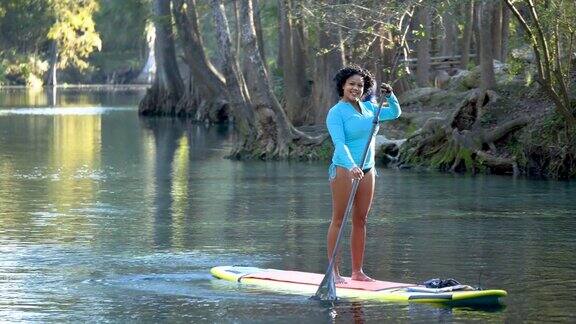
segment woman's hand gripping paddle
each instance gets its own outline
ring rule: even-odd
[[[337,300],[336,290],[334,278],[334,266],[337,255],[339,251],[339,244],[344,231],[344,227],[348,219],[351,212],[354,200],[360,181],[359,179],[354,179],[341,227],[340,227],[331,258],[323,279],[318,288],[315,294],[312,298],[324,301],[333,301]],[[371,142],[378,125],[380,112],[387,96],[392,92],[392,88],[387,84],[382,84],[381,89],[384,95],[383,95],[374,117],[369,138],[364,149],[360,166],[363,168],[367,157]]]

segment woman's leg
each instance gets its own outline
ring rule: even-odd
[[[372,281],[374,280],[363,273],[363,262],[365,249],[366,227],[367,216],[371,206],[374,190],[374,171],[370,170],[362,179],[355,197],[353,211],[352,222],[351,245],[352,269],[352,280],[368,281]]]
[[[332,218],[327,237],[328,255],[329,261],[332,256],[340,228],[341,227],[347,204],[352,186],[352,174],[347,170],[340,167],[336,167],[336,177],[330,183],[332,194]],[[338,254],[334,267],[335,283],[343,283],[344,279],[340,277],[339,266],[340,258]]]

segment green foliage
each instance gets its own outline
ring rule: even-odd
[[[53,40],[57,41],[59,49],[59,67],[73,66],[85,70],[89,64],[87,58],[93,51],[101,49],[102,43],[98,33],[95,29],[95,24],[93,17],[99,6],[99,0],[3,0],[0,4],[0,48],[5,49],[1,54],[3,66],[0,70],[3,76],[4,83],[17,84],[26,84],[31,87],[41,85],[42,75],[47,68],[45,62],[50,55],[50,45]],[[117,16],[125,15],[125,13],[118,11]],[[125,3],[131,1],[113,1],[117,3]],[[100,0],[107,3],[112,1]]]
[[[570,74],[572,70],[572,55],[576,30],[576,1],[537,1],[533,2],[525,1],[512,1],[516,15],[521,17],[518,22],[523,28],[525,39],[532,47],[536,54],[535,58],[536,64],[539,68],[539,81],[547,91],[548,95],[554,99],[557,112],[562,115],[566,122],[575,127],[576,121],[570,108],[570,94],[568,90],[574,85],[574,81]],[[536,14],[530,14],[533,10]]]
[[[48,38],[56,41],[58,45],[58,49],[59,59],[58,64],[60,68],[64,68],[70,65],[77,67],[81,70],[88,68],[88,63],[85,59],[95,50],[101,50],[102,44],[99,34],[96,32],[93,14],[99,9],[97,0],[76,1],[72,0],[52,0],[51,3],[56,16],[56,21],[52,26],[48,32]]]
[[[1,61],[0,59],[0,86],[6,85],[7,83],[6,76],[6,72],[7,66],[6,61],[2,59]]]
[[[16,65],[16,69],[15,74],[19,74],[18,73],[24,77],[26,86],[34,88],[37,87],[41,87],[43,83],[42,78],[44,74],[48,69],[48,61],[42,60],[36,56],[29,56],[26,61]]]
[[[24,84],[29,87],[34,88],[41,87],[43,83],[42,78],[44,74],[48,69],[48,63],[37,56],[33,55],[28,56],[24,55],[20,55],[7,59],[2,59],[0,62],[0,84],[4,84],[8,85],[13,84]]]
[[[459,153],[460,158],[461,158],[464,163],[466,172],[473,172],[475,167],[475,164],[474,159],[472,156],[472,151],[469,150],[464,148],[460,148]]]
[[[90,65],[94,66],[97,74],[93,78],[103,78],[116,72],[123,72],[131,70],[139,70],[147,58],[148,53],[147,32],[147,27],[150,23],[150,9],[151,5],[149,0],[125,0],[121,1],[113,0],[100,0],[100,9],[94,15],[94,19],[96,26],[96,30],[102,40],[102,47],[101,51],[93,53],[88,60]]]
[[[516,57],[512,57],[507,61],[509,74],[508,77],[510,81],[514,78],[520,78],[524,80],[525,86],[530,86],[534,81],[534,68],[525,60]]]
[[[124,0],[120,1],[114,0],[100,0],[100,9],[94,13],[94,21],[96,26],[96,30],[101,37],[103,46],[102,52],[133,52],[144,51],[146,46],[146,35],[145,31],[146,25],[150,18],[150,5],[148,0]]]
[[[323,144],[316,149],[316,153],[319,160],[324,161],[329,161],[332,157],[334,150],[334,149],[333,145],[331,141],[325,141]]]
[[[543,119],[541,123],[540,129],[531,136],[539,141],[537,142],[552,144],[559,144],[566,141],[565,140],[567,130],[566,126],[563,124],[561,116],[558,114],[550,114]]]
[[[0,48],[11,51],[20,55],[27,54],[36,53],[43,50],[47,43],[46,34],[49,27],[52,23],[54,19],[54,14],[47,0],[2,0],[0,3]],[[5,56],[8,53],[4,52]]]
[[[476,172],[485,169],[481,164],[479,164],[475,155],[472,151],[457,144],[454,140],[450,139],[445,136],[437,137],[435,142],[427,146],[416,149],[419,145],[418,140],[414,141],[408,141],[401,149],[400,156],[403,163],[418,167],[428,167],[442,171],[450,171],[456,162],[456,172]]]
[[[419,24],[416,29],[413,29],[411,34],[417,38],[424,38],[426,35],[425,29],[424,25],[420,24]]]
[[[537,175],[555,179],[571,179],[576,177],[576,129],[566,126],[562,116],[557,113],[553,113],[548,115],[542,120],[535,124],[525,135],[522,139],[523,143],[522,152],[528,162],[524,162],[526,167],[530,164],[538,172]]]
[[[525,150],[524,145],[518,136],[511,136],[506,145],[506,149],[510,154],[510,155],[514,157],[519,166],[526,168],[528,161]]]
[[[448,142],[443,144],[439,147],[437,152],[433,153],[431,157],[429,162],[430,166],[436,169],[444,170],[448,170],[458,155],[458,147],[450,142]]]

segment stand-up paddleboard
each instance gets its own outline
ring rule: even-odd
[[[437,303],[457,305],[481,305],[498,304],[501,297],[507,296],[507,292],[503,290],[475,290],[469,286],[463,285],[441,288],[429,288],[415,284],[380,281],[369,282],[357,281],[346,278],[346,283],[336,285],[337,297],[347,299],[358,299],[403,302]],[[211,269],[211,274],[217,278],[249,285],[276,292],[306,295],[313,296],[323,278],[322,274],[293,271],[288,271],[251,267],[229,266],[219,266]]]

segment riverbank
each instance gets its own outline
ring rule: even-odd
[[[463,91],[428,88],[415,89],[404,94],[400,99],[404,113],[402,119],[389,123],[384,128],[384,134],[391,134],[393,139],[407,139],[399,145],[387,145],[380,150],[380,156],[386,164],[403,168],[421,168],[460,173],[479,173],[513,175],[523,175],[531,177],[559,179],[572,179],[576,177],[576,132],[567,127],[563,120],[556,114],[554,104],[536,83],[527,85],[521,81],[502,82],[494,91],[489,91],[486,96],[477,89],[467,89]]]

